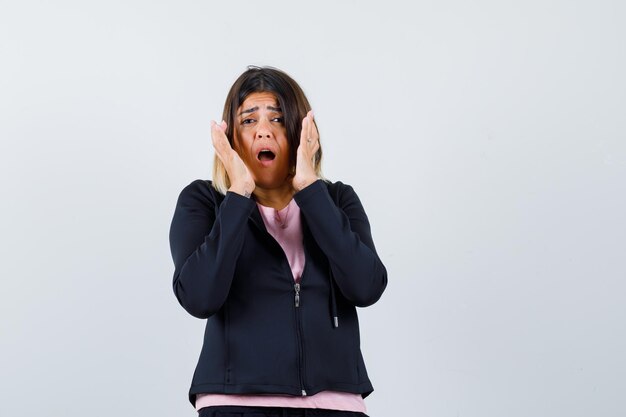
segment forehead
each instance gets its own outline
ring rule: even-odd
[[[278,102],[277,98],[273,93],[269,92],[255,92],[247,96],[240,107],[240,109],[246,109],[258,106],[259,108],[263,108],[269,105],[269,106],[278,107]]]

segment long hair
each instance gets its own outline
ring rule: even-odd
[[[267,67],[249,66],[247,70],[239,76],[230,89],[225,102],[223,113],[223,119],[227,124],[226,135],[232,148],[237,125],[237,110],[251,93],[268,92],[273,93],[276,97],[283,114],[289,148],[289,173],[295,173],[297,150],[300,143],[300,137],[303,119],[311,108],[309,102],[300,86],[286,73],[273,67]],[[216,153],[214,158],[212,183],[215,189],[225,195],[230,185],[230,180],[223,164]],[[321,145],[315,155],[314,166],[317,175],[322,178],[321,169],[322,150]]]

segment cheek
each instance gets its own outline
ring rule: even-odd
[[[239,135],[237,135],[234,140],[233,143],[233,149],[241,156],[243,156],[249,148],[248,146],[247,148],[247,141]]]
[[[279,144],[282,151],[286,153],[288,153],[290,148],[288,139],[287,138],[286,134],[282,134],[279,140]]]

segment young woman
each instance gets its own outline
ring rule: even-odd
[[[207,320],[203,345],[189,392],[189,400],[202,417],[230,415],[244,416],[305,415],[328,417],[365,416],[364,398],[373,391],[361,354],[356,306],[369,306],[379,299],[387,284],[387,272],[375,250],[367,216],[354,190],[348,185],[321,179],[321,146],[311,107],[300,86],[284,72],[270,67],[250,67],[236,81],[228,94],[221,123],[211,122],[212,139],[215,150],[213,181],[197,179],[186,186],[179,195],[170,230],[170,245],[175,266],[173,290],[181,306],[193,316]]]

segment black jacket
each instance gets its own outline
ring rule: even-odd
[[[207,319],[203,345],[189,392],[189,400],[195,407],[195,393],[311,395],[326,390],[360,393],[364,398],[373,391],[361,354],[356,306],[369,306],[379,299],[387,284],[387,273],[375,250],[367,217],[353,188],[340,182],[330,183],[319,180],[294,195],[301,212],[304,238],[305,264],[299,289],[295,284],[286,256],[276,240],[267,232],[255,201],[235,193],[219,194],[207,180],[195,180],[183,189],[179,196],[170,230],[170,245],[175,267],[173,282],[174,293],[182,307],[195,317]]]

